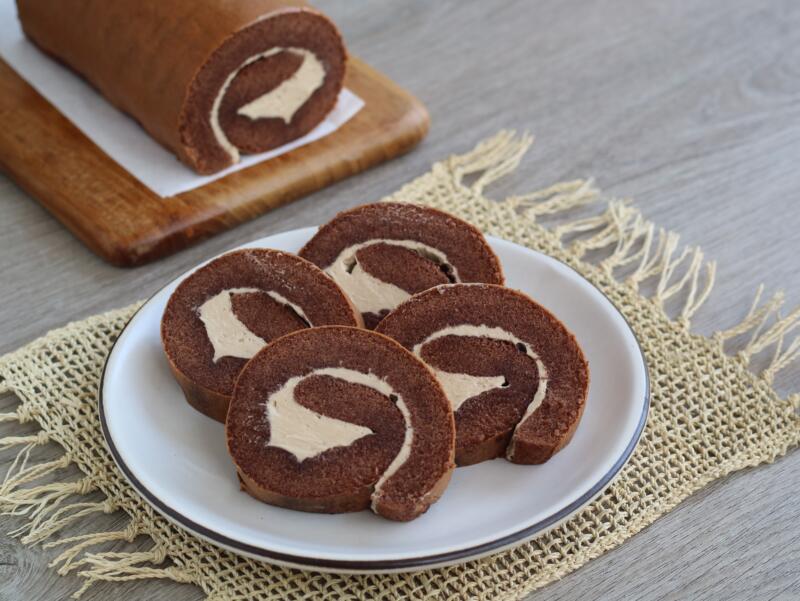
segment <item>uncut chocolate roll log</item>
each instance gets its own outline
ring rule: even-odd
[[[17,0],[20,19],[26,35],[39,47],[83,76],[115,105],[135,118],[154,138],[200,174],[214,173],[238,161],[240,153],[262,152],[302,136],[315,127],[335,105],[345,74],[346,52],[338,30],[328,18],[295,0],[157,0],[118,1],[100,0]]]
[[[319,266],[337,282],[361,312],[367,327],[372,329],[390,311],[414,294],[440,284],[455,282],[475,282],[503,284],[504,280],[500,263],[479,230],[466,222],[442,211],[410,204],[389,202],[364,205],[340,213],[317,232],[298,254]]]
[[[407,521],[423,513],[442,494],[452,474],[455,432],[452,411],[441,387],[428,368],[404,348],[387,337],[362,329],[331,326],[298,331],[277,339],[248,362],[237,381],[226,423],[227,444],[244,490],[264,502],[302,511],[337,513],[368,509],[388,519]]]
[[[225,254],[199,269],[183,280],[170,297],[162,317],[161,337],[171,370],[181,386],[188,402],[197,410],[219,421],[224,422],[236,378],[246,362],[272,340],[290,332],[311,326],[338,324],[350,326],[362,326],[361,318],[336,284],[314,265],[294,255],[270,249],[246,249]]]
[[[589,382],[588,364],[575,338],[555,316],[522,293],[498,285],[443,285],[415,296],[401,305],[381,322],[376,331],[392,337],[428,364],[442,384],[454,410],[457,430],[456,461],[459,465],[469,465],[504,455],[512,462],[526,464],[543,463],[567,444],[575,431],[585,407]]]

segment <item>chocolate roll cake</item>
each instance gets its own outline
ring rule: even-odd
[[[240,152],[255,153],[274,148],[310,132],[333,108],[342,86],[347,55],[339,32],[329,19],[297,0],[144,0],[130,1],[88,0],[17,0],[19,16],[25,34],[39,47],[83,76],[114,104],[137,120],[152,136],[200,174],[214,173],[238,161]]]
[[[362,329],[333,326],[296,331],[272,342],[248,362],[237,380],[226,423],[227,443],[244,491],[267,503],[304,511],[334,513],[363,510],[369,507],[376,513],[391,520],[409,521],[422,513],[441,496],[452,474],[455,432],[452,411],[439,383],[424,364],[390,338]]]
[[[180,284],[169,299],[162,318],[161,330],[162,342],[172,370],[190,404],[205,415],[224,422],[235,381],[244,364],[270,341],[292,331],[312,326],[333,325],[362,326],[361,318],[336,284],[314,265],[294,255],[270,249],[244,249],[221,256],[193,273]]]
[[[582,415],[588,393],[589,377],[588,365],[575,338],[557,318],[522,293],[494,285],[442,285],[415,296],[401,305],[380,322],[376,331],[392,337],[427,363],[441,383],[452,405],[457,428],[456,461],[461,467],[504,455],[513,463],[530,464],[543,463],[569,442]]]
[[[504,280],[500,263],[479,230],[458,218],[438,210],[405,203],[377,203],[357,207],[340,213],[320,229],[298,254],[325,270],[341,287],[360,311],[367,327],[372,329],[390,311],[414,294],[440,284],[463,282],[503,284]]]

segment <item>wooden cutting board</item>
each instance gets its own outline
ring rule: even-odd
[[[197,189],[167,198],[157,196],[111,159],[0,59],[0,168],[22,188],[34,197],[94,252],[117,266],[135,266],[173,253],[193,243],[408,151],[426,135],[429,119],[426,109],[416,98],[355,57],[350,59],[345,85],[366,102],[362,110],[333,134],[283,155],[229,175]]]

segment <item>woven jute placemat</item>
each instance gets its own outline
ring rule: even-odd
[[[711,292],[715,270],[698,249],[680,248],[676,234],[659,230],[627,202],[609,202],[603,212],[544,228],[541,220],[598,203],[598,193],[588,181],[563,182],[541,191],[496,202],[484,198],[483,187],[514,169],[532,140],[503,131],[468,153],[445,160],[392,196],[392,200],[416,202],[453,212],[487,232],[546,253],[571,266],[597,286],[622,312],[642,344],[650,372],[652,410],[640,444],[618,478],[598,499],[558,528],[516,549],[454,567],[409,574],[354,576],[285,569],[243,558],[213,546],[172,525],[148,506],[123,479],[104,446],[97,414],[98,383],[110,347],[138,304],[68,325],[0,359],[0,388],[21,400],[15,412],[0,415],[0,421],[37,423],[41,429],[34,435],[11,436],[0,440],[0,448],[19,447],[19,452],[0,486],[0,511],[23,515],[23,524],[14,534],[27,544],[39,543],[64,550],[52,565],[60,573],[76,572],[86,580],[83,590],[94,582],[165,578],[197,584],[211,601],[327,598],[392,600],[406,598],[471,599],[515,599],[564,575],[623,542],[714,479],[746,467],[772,461],[800,443],[799,393],[781,400],[772,385],[774,377],[800,355],[800,340],[788,340],[800,319],[800,309],[781,317],[781,296],[761,302],[760,293],[741,324],[707,338],[690,332],[690,319]],[[92,514],[124,511],[131,519],[123,531],[89,532]],[[129,541],[140,535],[153,539],[150,551],[107,551],[110,542]],[[31,450],[50,441],[64,449],[60,458],[43,462],[31,460]],[[53,477],[73,463],[84,477],[68,479]],[[745,340],[742,350],[732,356],[726,353],[726,342]],[[751,358],[768,356],[759,374],[751,370]],[[63,529],[82,530],[82,535],[64,536]]]

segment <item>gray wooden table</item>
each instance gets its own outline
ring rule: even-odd
[[[143,298],[198,261],[256,237],[325,221],[340,209],[382,197],[448,154],[464,150],[501,128],[530,129],[539,140],[517,172],[488,190],[497,196],[534,189],[558,180],[593,175],[609,194],[632,197],[655,223],[682,233],[684,242],[701,245],[719,264],[718,285],[695,325],[703,333],[730,325],[742,317],[759,281],[770,291],[785,289],[789,304],[800,304],[800,7],[796,0],[612,1],[547,0],[538,2],[354,2],[327,0],[318,4],[338,22],[353,51],[417,94],[429,107],[433,121],[429,138],[414,153],[304,199],[158,263],[133,270],[117,270],[92,255],[29,197],[0,175],[0,352],[9,351],[63,323]],[[800,599],[800,452],[774,463],[715,483],[621,547],[536,594],[531,599]],[[59,577],[45,567],[55,553],[22,545],[3,534],[0,538],[0,601],[63,600],[80,585],[76,577]],[[200,600],[203,594],[193,586],[149,581],[119,585],[96,585],[82,597],[87,600],[128,599]],[[779,382],[782,391],[800,390],[800,369],[793,368]],[[0,517],[0,533],[22,523],[14,517]],[[123,523],[121,515],[99,517],[108,528]],[[0,474],[12,456],[0,452]],[[10,433],[11,425],[3,424],[0,436]],[[5,398],[0,411],[12,406]]]

